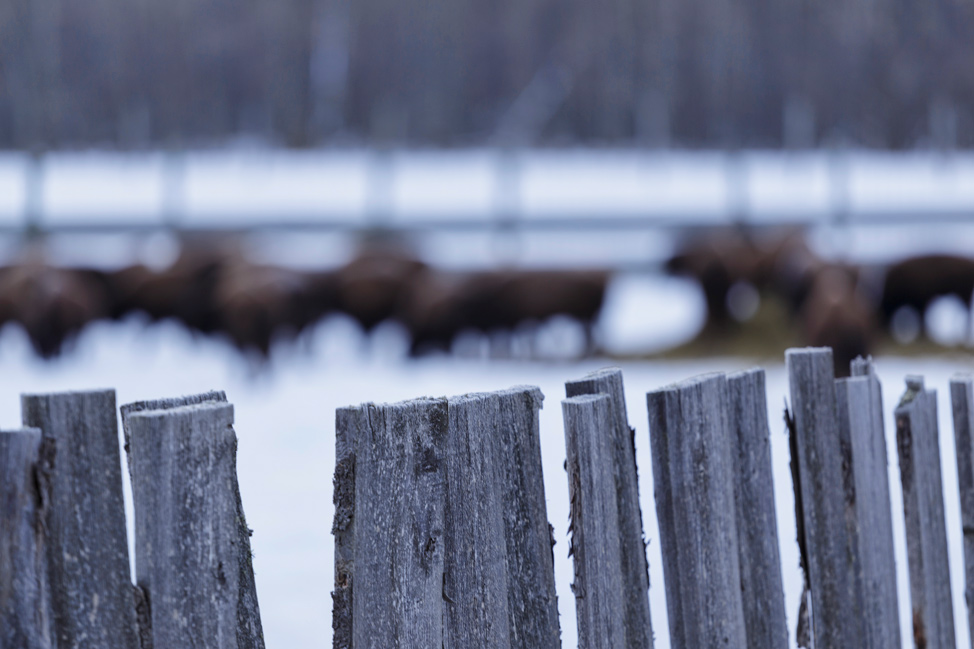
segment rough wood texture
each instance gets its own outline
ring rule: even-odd
[[[775,509],[769,426],[768,422],[764,370],[753,369],[728,376],[728,424],[732,442],[732,455],[735,484],[736,519],[740,554],[741,588],[748,648],[753,649],[782,649],[788,646],[788,641]]]
[[[490,394],[498,400],[498,425],[493,431],[488,427],[483,428],[484,434],[499,435],[502,472],[500,476],[500,492],[504,518],[507,549],[511,643],[512,649],[559,649],[561,645],[553,564],[553,536],[547,516],[541,456],[539,414],[544,398],[540,390],[532,386],[520,386]]]
[[[888,460],[880,382],[876,376],[870,360],[860,358],[852,362],[851,370],[852,378],[838,380],[835,385],[840,424],[848,430],[854,478],[856,532],[857,536],[859,576],[864,616],[865,648],[882,649],[901,646],[901,640],[891,508],[888,474]]]
[[[504,462],[502,446],[504,440],[496,432],[502,425],[498,397],[488,394],[475,394],[450,399],[447,451],[445,458],[446,480],[443,598],[444,616],[444,647],[493,647],[504,649],[511,647],[513,614],[508,607],[509,579],[519,577],[508,574],[507,547],[505,539],[505,504],[503,498]]]
[[[125,424],[129,434],[129,448],[136,519],[136,581],[148,596],[152,639],[155,647],[198,647],[244,649],[262,649],[264,644],[255,590],[248,528],[242,510],[236,476],[236,436],[233,430],[233,406],[219,401],[204,401],[191,405],[180,405],[181,399],[156,404],[164,409],[152,410],[125,409]]]
[[[121,480],[121,468],[114,390],[96,391],[22,396],[23,424],[41,429],[43,437],[55,440],[57,451],[56,467],[51,476],[51,500],[46,519],[48,535],[47,557],[58,648],[98,647],[105,649],[136,649],[139,645],[130,576]]]
[[[367,405],[340,409],[336,412],[335,535],[336,580],[333,595],[334,647],[449,647],[550,648],[560,647],[550,534],[546,514],[540,456],[538,413],[542,398],[537,388],[521,387],[505,391],[439,399],[424,399],[389,405]]]
[[[355,544],[353,556],[352,646],[358,649],[404,649],[414,647],[441,647],[443,643],[443,590],[445,459],[448,426],[447,403],[445,399],[422,399],[396,404],[360,406],[366,425],[356,430],[346,430],[342,436],[355,435],[355,479],[354,510]]]
[[[224,391],[209,391],[209,392],[173,398],[167,398],[134,402],[122,405],[120,409],[124,441],[124,450],[131,470],[131,457],[128,453],[130,444],[130,434],[127,423],[129,414],[151,410],[161,410],[213,401],[218,402],[228,402]]]
[[[832,352],[827,348],[789,349],[786,354],[798,459],[803,524],[812,607],[812,630],[816,649],[845,649],[863,646],[862,612],[856,582],[855,548],[847,524],[849,511],[847,497],[851,471],[844,472],[843,451],[837,417]]]
[[[935,390],[924,390],[922,377],[906,377],[907,389],[895,411],[898,450],[904,506],[915,646],[930,649],[955,649],[955,642],[945,522]]]
[[[727,418],[727,384],[723,374],[709,374],[648,393],[649,426],[671,640],[673,647],[748,647],[743,611],[730,436]]]
[[[974,377],[968,374],[961,374],[952,378],[950,385],[958,477],[960,496],[962,529],[963,533],[966,583],[965,596],[968,612],[968,618],[971,640],[974,647]]]
[[[353,636],[354,559],[355,547],[355,477],[356,457],[355,444],[357,439],[366,439],[370,435],[368,406],[341,408],[336,411],[336,467],[333,479],[333,501],[335,508],[332,532],[335,538],[333,608],[332,620],[334,649],[351,649]]]
[[[52,617],[46,557],[45,510],[49,502],[49,480],[54,458],[54,444],[52,440],[42,441],[39,429],[25,429],[14,431],[0,431],[0,647],[15,649],[50,649],[54,647]]]
[[[613,466],[613,440],[610,432],[614,426],[613,413],[609,396],[599,394],[574,397],[562,401],[564,419],[571,514],[571,552],[574,562],[574,581],[572,585],[576,606],[579,649],[614,649],[626,646],[625,611],[625,594],[620,549],[616,489]]]
[[[612,465],[617,494],[618,541],[623,568],[623,582],[626,632],[624,643],[618,646],[630,649],[652,649],[653,635],[648,596],[649,583],[643,523],[639,501],[638,480],[634,442],[634,429],[629,426],[624,395],[622,372],[617,368],[607,368],[589,374],[581,379],[566,383],[566,396],[570,398],[582,395],[603,394],[609,396],[612,425],[604,431],[612,440]]]

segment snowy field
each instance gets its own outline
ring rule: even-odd
[[[404,341],[391,329],[382,330],[364,355],[365,342],[346,320],[328,320],[300,347],[279,350],[269,370],[258,374],[224,342],[194,338],[176,325],[163,324],[145,328],[137,322],[95,325],[82,336],[75,352],[48,364],[34,359],[20,330],[9,327],[0,332],[0,426],[15,426],[19,421],[19,393],[30,392],[115,387],[119,403],[223,388],[234,405],[239,446],[238,468],[243,502],[253,535],[257,585],[267,645],[272,648],[323,649],[331,645],[332,539],[329,532],[333,514],[331,477],[334,469],[334,409],[367,401],[387,402],[427,395],[448,395],[505,388],[517,384],[538,384],[547,398],[541,414],[541,439],[549,521],[556,527],[555,568],[564,648],[576,647],[574,600],[569,588],[573,570],[567,554],[568,492],[563,464],[565,456],[560,401],[564,396],[563,382],[608,364],[604,361],[532,363],[466,360],[444,358],[413,362],[403,359]],[[876,365],[883,384],[899,591],[904,647],[911,646],[909,599],[901,495],[891,411],[902,391],[904,374],[921,372],[939,395],[941,448],[958,646],[968,646],[958,493],[947,385],[953,372],[974,370],[970,359],[924,361],[919,359],[879,358]],[[724,358],[705,362],[647,362],[623,364],[630,423],[635,426],[641,497],[651,575],[651,610],[658,649],[670,647],[654,499],[645,400],[646,391],[705,371],[745,369],[753,364],[746,359]],[[766,366],[779,535],[789,632],[792,637],[801,587],[787,446],[781,415],[788,388],[781,361]],[[693,321],[684,317],[672,331],[693,329]]]
[[[26,156],[0,153],[0,228],[16,231],[31,200],[46,226],[106,225],[143,227],[175,222],[194,227],[230,228],[286,220],[326,222],[354,229],[378,224],[408,226],[439,220],[453,222],[454,230],[426,231],[417,243],[424,260],[449,269],[513,263],[524,266],[647,265],[665,259],[677,242],[671,231],[653,226],[728,222],[736,215],[757,222],[821,221],[811,232],[813,246],[823,254],[873,263],[929,251],[968,253],[974,249],[974,214],[974,154],[830,152],[654,153],[615,151],[414,152],[229,150],[168,154],[58,153],[48,156],[43,175],[31,185]],[[548,362],[486,361],[470,357],[407,361],[403,333],[386,325],[368,342],[346,318],[327,319],[296,346],[277,349],[270,367],[259,373],[224,342],[193,337],[179,326],[97,323],[85,331],[73,352],[47,364],[34,359],[22,331],[10,326],[0,331],[0,426],[19,424],[19,393],[115,387],[119,403],[223,388],[235,406],[241,492],[253,538],[257,585],[268,648],[323,649],[331,645],[332,537],[331,479],[334,468],[334,409],[344,405],[538,385],[546,396],[541,436],[549,519],[556,529],[555,565],[564,648],[577,646],[567,537],[568,497],[560,403],[566,382],[610,362],[563,360],[582,344],[578,329],[564,322],[550,327],[537,350]],[[968,646],[959,506],[947,383],[953,372],[974,370],[970,354],[933,359],[878,358],[876,365],[883,384],[904,648],[912,643],[901,495],[891,414],[907,373],[922,373],[939,395],[942,461],[958,646]],[[604,350],[619,355],[651,352],[690,340],[701,327],[705,311],[699,288],[686,281],[633,272],[618,275],[610,285],[599,333]],[[630,422],[635,427],[641,496],[651,575],[650,602],[658,649],[670,647],[653,492],[645,392],[704,371],[745,369],[754,363],[748,359],[722,358],[704,362],[662,361],[623,364]],[[788,455],[781,414],[788,390],[781,350],[766,368],[779,535],[791,643],[801,586]],[[167,234],[75,233],[52,235],[45,243],[52,262],[110,267],[139,261],[163,267],[178,248]],[[257,260],[311,268],[340,265],[355,251],[352,233],[342,232],[274,232],[246,238],[244,243]],[[928,321],[947,343],[971,340],[962,305],[945,303],[929,311]],[[456,223],[488,224],[512,216],[536,229],[463,231]],[[16,257],[20,241],[0,237],[0,260]],[[868,223],[876,218],[905,220],[881,226]],[[575,220],[589,223],[581,230],[563,226]],[[563,229],[542,230],[557,220]]]

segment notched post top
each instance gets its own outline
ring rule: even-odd
[[[904,407],[912,403],[917,396],[924,391],[924,377],[915,375],[909,375],[905,378],[906,390],[902,396],[898,404],[897,409]]]

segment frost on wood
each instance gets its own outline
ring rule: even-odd
[[[135,513],[137,583],[147,595],[153,645],[158,648],[203,646],[222,649],[263,649],[264,643],[254,581],[249,529],[244,518],[236,474],[236,436],[233,430],[233,407],[222,400],[189,399],[153,403],[158,409],[122,408],[128,435]]]
[[[870,359],[858,358],[851,363],[851,378],[836,381],[836,397],[842,442],[849,444],[854,487],[853,509],[855,524],[853,532],[856,536],[858,579],[862,599],[864,631],[863,647],[867,649],[882,649],[901,646],[891,503],[888,476],[888,462],[881,389]]]
[[[903,497],[915,645],[935,649],[955,648],[954,627],[943,498],[937,415],[936,391],[924,389],[922,377],[906,377],[907,389],[895,411],[897,442]]]
[[[970,636],[974,643],[974,378],[970,375],[956,375],[950,382],[952,409],[961,511],[961,519],[963,534],[966,584],[965,588]]]
[[[709,374],[651,392],[647,395],[654,478],[671,638],[674,647],[747,647],[742,600],[731,447],[727,416],[727,384],[723,374]]]
[[[759,368],[727,376],[728,398],[728,424],[731,437],[737,527],[738,531],[742,600],[749,649],[779,649],[787,646],[788,642],[774,498],[770,436],[768,421],[764,371]]]
[[[40,429],[44,438],[54,439],[57,451],[56,466],[51,475],[51,500],[46,512],[48,570],[57,647],[97,647],[105,649],[136,649],[139,645],[129,568],[129,559],[122,494],[121,469],[114,390],[99,391],[33,395],[23,395],[21,400],[23,424]]]
[[[49,649],[55,647],[46,554],[46,532],[44,517],[50,501],[49,484],[55,453],[54,442],[50,439],[43,440],[38,429],[24,429],[13,431],[0,431],[0,549],[0,647],[22,649]]]
[[[624,646],[630,649],[650,649],[654,644],[648,597],[649,582],[644,531],[639,501],[638,480],[634,443],[634,429],[629,426],[624,396],[622,371],[617,368],[608,368],[591,373],[580,379],[566,383],[566,396],[570,398],[582,395],[606,394],[609,398],[611,424],[603,432],[611,440],[611,461],[617,494],[616,499],[618,527],[617,538],[623,569],[625,636]]]
[[[849,448],[843,448],[837,413],[832,352],[827,348],[789,349],[786,354],[790,390],[802,509],[801,513],[807,563],[807,576],[811,594],[812,630],[816,649],[843,649],[863,646],[864,633],[857,575],[857,548],[849,530],[850,505],[848,498],[854,491]]]
[[[574,582],[572,586],[576,605],[579,649],[611,649],[633,646],[626,641],[625,613],[626,605],[619,537],[617,493],[613,469],[613,440],[610,431],[613,425],[613,415],[609,396],[600,394],[573,397],[562,401],[565,431],[571,519],[571,553],[574,563]]]
[[[466,395],[450,399],[421,399],[395,404],[367,404],[336,411],[335,536],[336,581],[333,596],[334,647],[489,646],[493,647],[554,648],[560,646],[550,541],[546,516],[541,469],[538,422],[541,394],[536,388],[515,388],[501,392]]]

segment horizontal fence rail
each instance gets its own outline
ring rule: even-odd
[[[64,646],[242,648],[264,648],[248,528],[237,482],[233,407],[222,392],[126,404],[121,417],[135,508],[135,585],[129,577],[115,392],[102,390],[22,396],[24,429],[0,432],[0,639],[4,646],[45,649]],[[341,408],[336,411],[333,626],[335,649],[382,647],[493,647],[558,649],[561,645],[553,555],[541,461],[540,389],[521,385],[508,390]],[[786,352],[791,398],[787,410],[797,533],[806,590],[794,630],[800,647],[885,649],[902,644],[892,534],[895,520],[905,521],[913,644],[920,648],[956,648],[935,396],[920,377],[908,377],[905,394],[893,411],[904,511],[891,509],[883,398],[872,359],[855,359],[848,379],[835,380],[831,349],[810,347]],[[664,584],[671,647],[786,647],[788,643],[774,491],[790,487],[773,481],[764,371],[754,369],[733,374],[710,373],[648,391],[649,439]],[[573,581],[579,648],[653,648],[643,514],[640,510],[634,443],[618,369],[605,369],[567,382],[563,413]],[[965,543],[970,535],[972,381],[959,375],[950,384]]]
[[[0,167],[0,185],[11,188],[0,202],[0,233],[15,233],[30,229],[60,233],[150,232],[163,229],[199,233],[302,231],[355,232],[378,228],[415,233],[431,231],[669,230],[745,222],[756,226],[846,224],[873,226],[910,223],[965,223],[974,213],[972,157],[965,153],[879,153],[849,150],[702,152],[623,150],[576,150],[554,151],[477,149],[468,151],[350,150],[236,152],[188,151],[184,152],[9,155]]]

